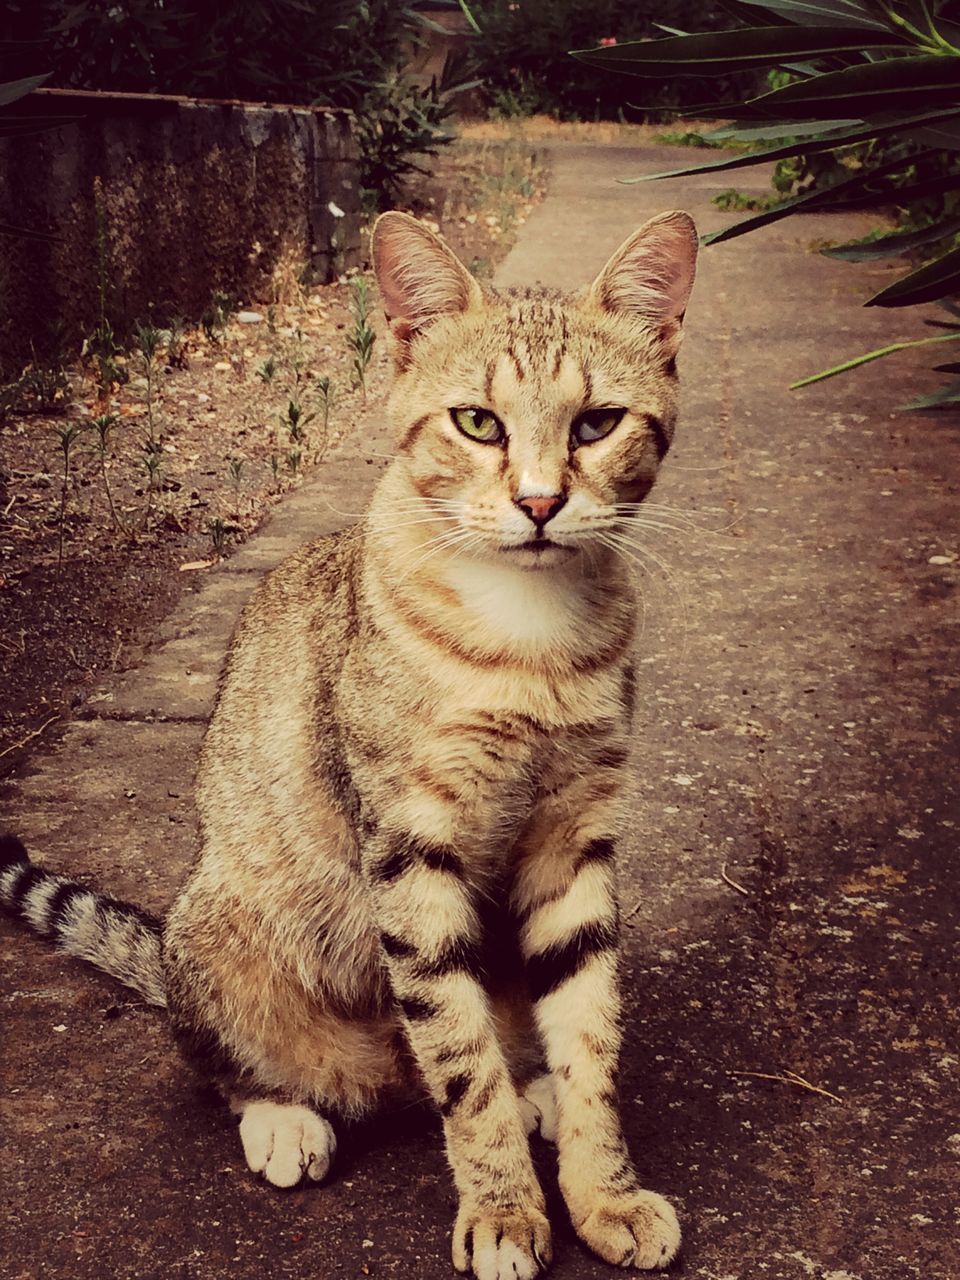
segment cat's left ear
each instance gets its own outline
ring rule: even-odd
[[[374,227],[372,246],[375,272],[386,316],[396,345],[395,354],[400,365],[404,365],[409,345],[419,332],[440,316],[465,312],[482,305],[482,292],[479,285],[442,240],[414,217],[400,212],[387,212],[379,217]]]
[[[651,219],[630,236],[616,252],[590,287],[587,299],[607,311],[637,316],[659,330],[668,357],[675,353],[680,341],[682,323],[694,280],[698,245],[696,226],[688,214],[676,211],[659,215]]]

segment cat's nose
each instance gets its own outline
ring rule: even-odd
[[[515,501],[518,505],[540,530],[566,503],[566,494],[555,494],[547,496],[518,497]]]

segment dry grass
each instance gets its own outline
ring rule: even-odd
[[[555,142],[568,142],[647,146],[655,144],[658,135],[671,132],[703,132],[719,126],[717,121],[703,122],[685,119],[672,124],[621,123],[612,121],[588,122],[556,121],[546,114],[523,118],[462,121],[458,130],[461,139],[476,141],[506,141],[512,139],[521,139],[530,143]]]

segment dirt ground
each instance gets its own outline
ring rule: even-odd
[[[0,775],[19,758],[20,746],[54,734],[63,712],[79,709],[102,676],[135,667],[156,627],[205,569],[243,544],[283,493],[297,487],[353,430],[367,397],[374,401],[384,389],[387,368],[383,340],[375,341],[365,394],[357,387],[348,337],[353,326],[353,286],[346,278],[327,286],[302,286],[292,265],[270,298],[233,300],[231,311],[161,343],[146,381],[147,361],[135,347],[115,360],[123,382],[98,383],[91,359],[59,369],[31,370],[23,407],[0,431]],[[430,174],[411,183],[403,206],[432,222],[478,275],[489,277],[543,190],[543,172],[535,146],[501,130],[498,136],[460,140],[442,152]],[[116,417],[102,450],[92,420],[106,413]],[[311,420],[291,427],[288,405],[294,396]],[[319,380],[331,381],[327,415]],[[151,452],[149,418],[152,412],[157,449]],[[374,297],[370,324],[380,325]],[[159,457],[152,484],[147,465]],[[245,313],[260,317],[256,323],[242,322]],[[64,442],[70,455],[64,478]],[[72,443],[64,436],[84,428]]]

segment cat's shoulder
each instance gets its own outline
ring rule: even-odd
[[[262,616],[282,607],[314,607],[322,602],[328,604],[335,597],[352,592],[359,551],[359,531],[357,527],[350,527],[329,534],[310,542],[288,557],[264,577],[251,596],[245,613]]]

